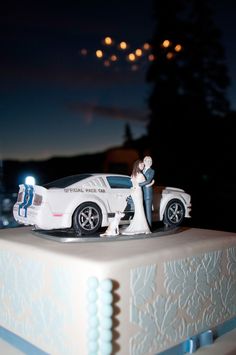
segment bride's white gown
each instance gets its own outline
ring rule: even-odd
[[[140,183],[145,181],[145,177],[142,173],[138,173],[136,176],[131,178],[132,183],[133,187],[131,189],[131,194],[134,204],[134,216],[130,223],[130,225],[122,231],[122,234],[128,235],[141,234],[146,234],[151,233],[146,218],[143,203],[143,196],[142,187],[139,186],[139,182]]]

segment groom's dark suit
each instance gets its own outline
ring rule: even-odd
[[[147,187],[146,185],[150,184],[152,181],[154,177],[155,172],[152,168],[148,168],[145,172],[144,170],[143,173],[146,179],[145,181],[139,184],[142,187],[143,191],[143,196],[144,200],[146,217],[149,225],[151,228],[152,222],[152,211],[153,191],[153,186]]]

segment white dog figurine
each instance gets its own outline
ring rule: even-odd
[[[117,211],[115,214],[114,218],[111,221],[108,227],[105,232],[106,233],[100,234],[100,237],[111,236],[117,236],[119,233],[119,227],[120,219],[124,217],[126,215],[123,212]]]

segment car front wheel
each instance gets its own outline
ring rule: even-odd
[[[73,217],[73,228],[78,232],[81,234],[87,235],[95,233],[101,226],[102,220],[102,214],[100,209],[98,205],[92,202],[88,202],[81,204],[75,211]]]
[[[180,200],[176,199],[172,199],[174,200],[169,201],[166,207],[164,214],[163,221],[165,225],[170,226],[179,226],[182,222],[184,218],[185,214],[185,209],[183,204]]]

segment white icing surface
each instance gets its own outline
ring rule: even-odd
[[[53,354],[87,355],[87,343],[86,282],[91,277],[96,277],[100,280],[108,278],[114,281],[114,312],[115,316],[114,349],[119,349],[118,353],[123,355],[132,354],[152,354],[173,346],[188,336],[236,316],[236,251],[236,234],[197,229],[187,229],[177,234],[161,237],[111,243],[103,242],[95,243],[58,243],[37,237],[31,233],[29,227],[0,231],[0,325],[20,336],[46,352]],[[152,329],[150,338],[145,340],[146,329]]]

